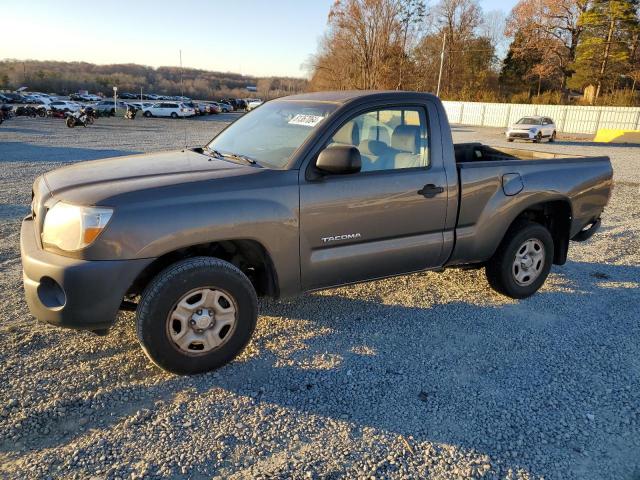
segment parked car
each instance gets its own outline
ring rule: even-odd
[[[133,93],[128,92],[124,92],[118,95],[122,99],[140,99],[140,95],[139,94],[137,95]]]
[[[247,101],[247,108],[246,106],[247,111],[253,110],[254,109],[263,104],[263,101],[259,99],[253,99]]]
[[[186,106],[185,104],[174,102],[161,102],[153,104],[151,107],[143,108],[143,114],[146,117],[161,117],[182,118],[196,115],[194,108]]]
[[[25,99],[24,98],[22,94],[11,92],[4,92],[3,95],[7,100],[7,103],[17,104],[26,103]]]
[[[222,112],[222,109],[219,103],[215,102],[207,102],[207,103],[209,106],[209,114],[218,114]]]
[[[116,115],[116,108],[119,110],[126,111],[129,105],[125,102],[118,101],[115,105],[113,100],[104,99],[96,103],[93,107],[95,111],[103,114],[108,113],[112,115]]]
[[[138,110],[143,110],[144,108],[148,108],[154,105],[154,103],[150,102],[126,102],[131,106],[132,106]]]
[[[63,112],[75,112],[81,109],[81,105],[77,103],[70,101],[57,100],[50,103],[49,105],[51,109],[56,111]]]
[[[547,138],[550,143],[556,140],[556,126],[554,122],[551,118],[542,116],[526,116],[521,118],[514,124],[509,127],[505,133],[508,142],[512,142],[516,139],[530,140],[537,143],[542,141],[543,138]]]
[[[503,149],[472,143],[453,145],[445,108],[435,95],[410,92],[339,92],[310,93],[270,101],[232,123],[204,147],[76,163],[38,176],[32,188],[31,212],[22,222],[21,251],[25,295],[31,313],[40,320],[56,325],[105,333],[113,324],[120,309],[137,310],[136,333],[147,356],[161,368],[184,375],[216,369],[236,357],[249,342],[257,322],[258,296],[277,297],[413,272],[451,267],[484,268],[490,287],[517,300],[534,294],[544,283],[552,266],[566,263],[570,240],[585,241],[595,233],[611,193],[613,171],[609,158],[538,153],[533,159],[529,150]]]
[[[211,114],[211,107],[209,103],[203,102],[196,102],[198,103],[194,103],[197,114],[202,115],[206,115]],[[184,103],[188,106],[190,104]]]
[[[228,113],[234,111],[233,106],[225,102],[217,102],[217,104],[220,108],[221,109],[221,113]]]

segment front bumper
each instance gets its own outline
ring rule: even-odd
[[[535,135],[533,133],[526,131],[528,132],[518,131],[507,131],[506,133],[506,137],[512,139],[518,139],[533,140]]]
[[[28,217],[23,221],[21,229],[21,258],[23,269],[23,280],[26,299],[31,314],[40,320],[58,326],[79,329],[99,330],[109,328],[114,322],[124,296],[136,278],[153,259],[94,261],[75,259],[45,251],[38,245],[34,221]]]

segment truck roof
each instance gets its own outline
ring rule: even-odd
[[[347,103],[356,99],[361,99],[365,97],[372,99],[394,97],[398,99],[415,98],[417,96],[429,98],[436,98],[434,94],[419,92],[388,90],[346,90],[344,91],[327,91],[307,93],[288,96],[281,99],[290,100],[304,100],[329,102],[341,104]]]

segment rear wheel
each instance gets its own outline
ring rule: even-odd
[[[547,228],[540,224],[528,221],[523,221],[517,223],[510,228],[495,254],[488,262],[485,268],[486,275],[490,285],[493,289],[509,297],[519,299],[528,297],[537,291],[544,283],[550,270],[554,253],[554,246],[552,237]]]
[[[145,290],[137,310],[137,332],[140,343],[147,356],[162,369],[178,374],[194,374],[208,371],[221,367],[237,356],[247,345],[255,328],[257,317],[257,302],[255,290],[247,277],[233,265],[220,259],[208,257],[196,257],[181,261],[169,267],[158,275]]]
[[[513,142],[515,140],[512,138],[507,138],[508,143],[509,142]]]

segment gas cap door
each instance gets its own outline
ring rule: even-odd
[[[519,193],[523,190],[524,186],[522,179],[519,173],[507,173],[502,176],[502,187],[505,195],[509,196],[513,196]]]

